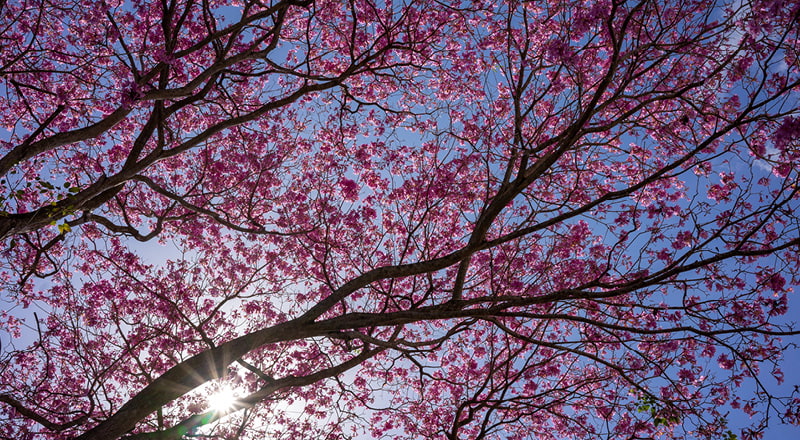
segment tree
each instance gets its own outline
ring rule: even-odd
[[[782,380],[778,361],[799,329],[786,318],[788,295],[800,280],[798,33],[800,3],[793,1],[619,1],[485,2],[417,0],[391,1],[29,1],[0,2],[2,103],[2,271],[5,337],[0,368],[0,437],[10,439],[346,438],[360,432],[376,438],[759,438],[770,421],[800,422],[800,395],[776,393],[769,376]],[[228,386],[238,397],[225,409],[208,407],[206,397]],[[746,428],[727,424],[728,412],[754,417]],[[748,397],[732,392],[745,381],[752,384]]]

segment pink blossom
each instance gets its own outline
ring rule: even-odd
[[[717,359],[720,368],[727,370],[733,368],[734,364],[734,360],[730,359],[729,359],[727,355],[723,353]]]
[[[343,195],[346,200],[351,201],[356,201],[358,198],[358,193],[359,189],[358,184],[354,181],[350,179],[346,178],[342,178],[339,182],[340,187]]]

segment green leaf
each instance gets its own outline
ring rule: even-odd
[[[725,434],[723,438],[723,440],[738,440],[738,436],[731,431],[729,429]]]

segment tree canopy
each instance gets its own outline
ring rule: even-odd
[[[790,294],[800,281],[800,2],[789,0],[491,1],[445,0],[0,0],[0,286],[0,438],[5,439],[419,439],[758,439],[775,423],[800,424],[800,393],[780,384],[782,355],[800,329],[787,315]]]

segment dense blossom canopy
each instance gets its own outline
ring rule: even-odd
[[[389,0],[0,0],[0,344],[0,439],[291,439],[322,438],[471,439],[756,439],[777,422],[800,424],[800,396],[781,386],[781,354],[799,329],[786,317],[791,290],[800,283],[800,3],[794,0],[551,0],[547,1]],[[207,401],[220,390],[239,399],[220,408]]]

